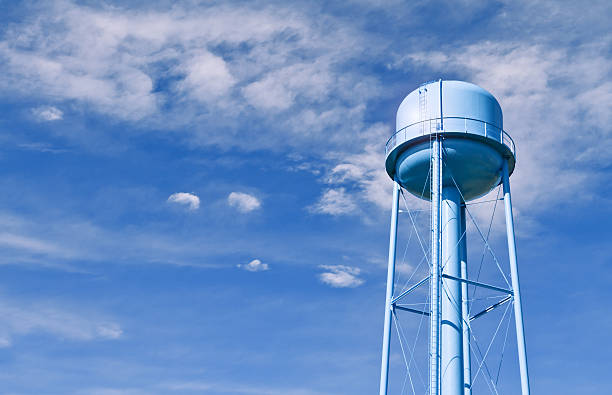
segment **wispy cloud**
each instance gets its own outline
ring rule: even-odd
[[[0,245],[4,252],[0,259],[0,264],[30,264],[74,272],[89,272],[95,263],[104,262],[126,263],[131,262],[148,262],[160,264],[185,265],[203,267],[224,267],[220,264],[208,264],[204,257],[213,252],[220,253],[219,241],[209,242],[205,239],[201,239],[196,235],[168,234],[159,230],[146,229],[123,229],[121,233],[112,228],[97,225],[83,219],[71,217],[67,214],[61,218],[31,218],[0,212],[0,223],[6,231],[0,233]],[[253,245],[244,246],[245,251],[252,251]]]
[[[90,314],[78,314],[61,307],[45,303],[18,303],[2,298],[3,300],[0,304],[0,313],[3,318],[3,324],[0,330],[0,347],[7,347],[11,345],[14,337],[37,333],[46,333],[63,338],[78,341],[87,341],[99,339],[111,340],[120,338],[123,332],[119,324],[113,321],[94,317]]]
[[[367,128],[363,120],[366,108],[363,102],[381,93],[376,77],[343,66],[359,57],[366,45],[374,52],[378,50],[360,31],[349,25],[334,23],[332,16],[326,14],[326,22],[288,6],[263,7],[231,4],[190,7],[177,4],[166,12],[150,10],[145,13],[129,8],[81,6],[70,1],[62,1],[32,9],[32,15],[22,24],[10,26],[0,42],[0,58],[6,66],[0,80],[0,86],[27,97],[69,100],[76,106],[118,119],[158,126],[163,123],[164,129],[187,130],[192,141],[204,145],[221,143],[250,149],[275,147],[279,144],[301,146],[304,141],[326,141],[337,145],[340,133],[352,132],[351,144],[358,144]],[[236,125],[237,113],[241,120],[257,119],[259,127],[265,124],[266,134],[228,126],[221,135],[212,125]]]
[[[60,255],[64,257],[69,257],[73,255],[71,251],[49,241],[38,239],[34,237],[5,232],[0,233],[0,245],[13,249],[26,250],[33,253],[44,254],[49,254]]]
[[[261,202],[256,196],[245,193],[239,192],[231,192],[228,196],[227,200],[229,205],[235,208],[239,211],[243,213],[247,213],[261,208]]]
[[[200,206],[200,201],[199,197],[191,193],[179,192],[173,194],[169,196],[167,200],[169,202],[185,206],[190,210],[197,210]]]
[[[212,391],[220,393],[227,393],[243,395],[283,395],[287,394],[298,395],[332,395],[328,393],[300,387],[276,387],[251,385],[247,385],[233,382],[227,383],[200,381],[185,381],[183,382],[173,382],[163,383],[158,386],[165,391],[169,391],[183,393],[201,393],[204,391]]]
[[[355,213],[358,207],[354,200],[354,197],[346,192],[345,188],[337,188],[335,189],[328,189],[324,191],[318,202],[309,208],[309,210],[315,213],[327,214],[335,216]]]
[[[322,265],[318,267],[326,271],[319,274],[320,281],[335,288],[353,288],[362,285],[365,281],[358,277],[362,271],[359,268],[342,265]]]
[[[31,143],[18,143],[17,146],[22,149],[32,151],[36,151],[46,153],[51,153],[55,154],[64,153],[68,152],[68,150],[63,148],[57,148],[47,143],[33,142]]]
[[[255,259],[253,260],[247,264],[238,264],[237,267],[242,268],[247,271],[254,272],[266,271],[270,269],[268,264],[266,263],[262,263],[259,259]]]

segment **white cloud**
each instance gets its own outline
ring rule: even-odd
[[[43,121],[55,121],[63,119],[63,112],[59,109],[55,107],[51,106],[41,106],[43,107],[38,107],[32,110],[33,113],[36,118]]]
[[[372,55],[380,48],[353,26],[335,22],[332,16],[316,14],[316,18],[291,6],[267,7],[263,9],[245,4],[202,5],[195,8],[177,4],[168,11],[149,10],[145,12],[127,7],[102,7],[82,6],[70,1],[62,1],[35,8],[24,23],[10,25],[0,41],[0,60],[5,66],[0,77],[0,88],[28,97],[68,100],[74,105],[122,120],[139,121],[139,126],[185,131],[190,141],[204,145],[238,146],[250,149],[283,146],[303,147],[304,142],[331,142],[347,144],[338,137],[352,132],[351,144],[360,144],[366,101],[381,94],[377,79],[345,66],[368,49]],[[253,117],[265,123],[266,133],[249,133],[241,126]],[[282,118],[273,117],[278,111],[289,109]],[[224,126],[224,133],[218,133],[218,125]]]
[[[117,323],[97,318],[91,318],[91,314],[81,315],[53,305],[36,303],[17,303],[9,301],[4,298],[0,305],[0,313],[3,318],[3,325],[0,329],[0,347],[7,347],[11,345],[13,337],[37,333],[48,333],[58,337],[78,341],[87,341],[99,339],[106,339],[111,340],[120,338],[124,332]]]
[[[242,268],[245,270],[253,272],[265,271],[269,270],[269,265],[266,263],[262,263],[259,259],[255,259],[253,260],[247,264],[238,264],[237,267]]]
[[[247,213],[259,209],[261,206],[261,201],[256,197],[252,195],[246,193],[238,192],[231,192],[228,196],[227,200],[229,205],[235,208],[239,211],[243,213]]]
[[[321,265],[320,268],[327,271],[319,274],[320,281],[335,288],[357,287],[363,284],[365,281],[357,276],[362,272],[359,268],[342,265]]]
[[[174,203],[187,206],[189,210],[197,210],[200,205],[200,201],[199,197],[191,193],[179,192],[173,194],[168,197],[168,202]]]
[[[381,208],[386,209],[390,207],[392,187],[391,186],[391,181],[384,168],[384,154],[379,145],[365,145],[362,152],[350,155],[345,155],[340,163],[331,169],[327,181],[331,184],[341,185],[347,183],[358,186],[358,196],[363,200],[376,205]]]
[[[354,213],[358,207],[356,203],[354,202],[353,197],[346,192],[345,188],[338,188],[336,189],[327,189],[323,194],[317,203],[309,208],[312,212],[332,215],[336,216]]]
[[[214,100],[220,96],[225,95],[232,87],[236,81],[231,74],[225,61],[220,57],[214,55],[207,51],[204,51],[185,61],[183,70],[187,75],[180,84],[181,89],[185,91],[192,96],[202,101]]]
[[[292,106],[297,96],[301,96],[315,102],[327,99],[332,81],[333,71],[329,69],[329,65],[324,62],[299,63],[267,73],[263,78],[252,83],[245,87],[243,92],[246,98],[252,106],[266,110],[283,110]]]
[[[243,89],[243,94],[250,104],[257,108],[268,110],[284,110],[292,106],[294,98],[294,94],[291,92],[279,81],[270,76],[250,84]]]

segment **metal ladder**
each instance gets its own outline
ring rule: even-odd
[[[421,129],[421,135],[424,135],[426,132],[425,122],[427,115],[427,89],[424,83],[419,89],[419,118]]]

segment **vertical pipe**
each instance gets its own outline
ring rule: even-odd
[[[432,148],[432,172],[431,183],[432,193],[431,197],[432,205],[432,225],[431,248],[432,254],[431,259],[430,302],[430,395],[439,395],[439,337],[440,317],[439,313],[440,291],[440,275],[439,271],[440,267],[440,230],[439,226],[440,222],[441,156],[441,143],[440,136],[436,135]]]
[[[468,292],[468,284],[463,281],[461,285],[462,303],[462,324],[463,346],[464,391],[464,395],[471,395],[471,365],[470,342],[470,330]],[[465,202],[462,202],[461,209],[461,235],[460,248],[461,270],[461,279],[468,279],[467,266],[467,255],[466,212]]]
[[[527,361],[522,309],[516,251],[514,227],[511,198],[507,161],[504,160],[502,173],[504,198],[505,214],[507,237],[511,275],[512,287],[514,295],[514,307],[518,352],[521,383],[522,395],[529,395],[530,393]]]
[[[462,305],[461,283],[455,280],[443,280],[441,293],[441,362],[440,369],[441,395],[464,395],[463,356]],[[443,186],[441,210],[442,219],[441,223],[442,233],[442,273],[456,278],[461,276],[461,195],[455,186]]]
[[[441,207],[442,171],[442,137],[440,133],[443,129],[442,92],[442,79],[439,79],[440,129],[435,131],[435,139],[432,146],[431,203],[432,201],[431,216],[432,233],[431,240],[431,255],[430,302],[430,395],[439,395],[440,387],[440,270],[441,240],[440,223],[441,215],[440,211]]]
[[[380,382],[380,395],[387,395],[389,364],[390,341],[392,318],[392,310],[391,301],[393,297],[395,269],[397,231],[399,196],[400,186],[395,178],[393,184],[393,195],[391,219],[390,232],[387,281],[385,308],[384,329],[382,351],[381,373]]]

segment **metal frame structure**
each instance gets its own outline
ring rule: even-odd
[[[444,152],[444,119],[442,111],[442,80],[440,82],[440,122],[437,132],[430,133],[431,145],[431,257],[429,276],[419,281],[398,295],[394,295],[399,199],[402,188],[396,176],[393,181],[393,198],[392,202],[385,311],[380,383],[380,395],[388,395],[390,346],[391,342],[391,328],[396,309],[429,317],[430,325],[429,344],[429,395],[442,395],[457,394],[472,395],[472,380],[470,354],[471,333],[470,322],[513,300],[522,395],[530,394],[521,298],[519,284],[514,225],[510,189],[508,164],[505,160],[501,172],[511,283],[511,288],[507,289],[468,279],[466,237],[466,204],[458,187],[443,186]],[[505,294],[505,298],[475,314],[471,315],[468,306],[467,285],[479,287]],[[426,282],[429,282],[430,309],[426,311],[400,306],[398,302]],[[509,135],[502,130],[500,136],[501,143],[507,146],[514,156],[515,145]],[[390,145],[396,146],[396,133],[387,143],[387,153]],[[443,322],[440,310],[446,311]],[[456,387],[457,382],[461,383],[461,389]]]

